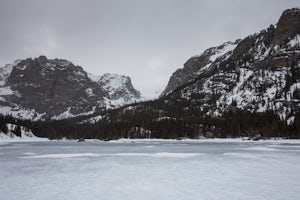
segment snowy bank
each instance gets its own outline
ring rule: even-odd
[[[37,137],[33,134],[31,130],[25,127],[16,125],[14,124],[7,124],[5,129],[6,129],[4,134],[4,132],[0,132],[0,145],[3,144],[14,142],[30,142],[43,141],[47,141],[50,139],[46,138],[43,138]]]
[[[121,139],[108,141],[108,142],[117,143],[135,143],[154,142],[173,142],[180,143],[184,142],[195,143],[273,143],[280,144],[278,143],[296,144],[300,144],[300,139],[287,139],[277,138],[262,140],[255,141],[251,140],[248,140],[248,138],[217,138],[197,139],[184,139],[180,140],[174,139],[131,139],[123,138]]]

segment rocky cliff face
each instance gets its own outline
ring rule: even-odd
[[[17,117],[33,119],[59,119],[71,117],[79,115],[90,114],[99,109],[117,106],[136,101],[141,99],[140,93],[133,88],[129,77],[125,77],[126,81],[117,78],[124,76],[116,75],[112,76],[109,82],[99,81],[110,75],[106,74],[97,81],[91,79],[81,66],[76,66],[72,63],[66,60],[58,59],[47,59],[44,55],[34,59],[19,60],[10,65],[0,68],[0,112],[3,114],[12,114]]]
[[[141,100],[141,93],[133,88],[130,77],[116,74],[111,74],[105,73],[107,74],[102,75],[97,82],[105,91],[108,91],[108,97],[106,98],[110,99],[111,106],[117,105],[121,105],[125,103],[130,103],[135,102]]]
[[[282,120],[286,120],[289,124],[293,122],[295,113],[300,110],[300,10],[296,8],[284,11],[276,26],[273,25],[257,34],[251,35],[242,40],[238,40],[234,42],[228,42],[218,47],[211,48],[203,52],[201,55],[192,57],[185,63],[183,68],[178,70],[172,75],[168,84],[161,96],[168,99],[184,99],[190,101],[190,106],[197,110],[204,115],[221,116],[224,111],[228,111],[234,107],[244,110],[248,110],[252,112],[260,112],[273,111],[277,113]]]

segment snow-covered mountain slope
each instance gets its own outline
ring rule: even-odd
[[[169,93],[175,89],[187,83],[192,81],[196,78],[204,71],[210,68],[215,62],[219,62],[222,58],[230,56],[232,54],[232,50],[236,47],[240,40],[238,40],[234,42],[227,42],[217,47],[213,47],[206,50],[201,54],[199,55],[194,56],[191,58],[185,63],[183,68],[176,70],[170,78],[169,82],[165,89],[162,93],[161,96],[165,95]]]
[[[109,100],[106,105],[108,108],[115,107],[122,105],[139,102],[144,100],[139,91],[135,90],[132,85],[130,77],[122,75],[105,73],[107,74],[105,74],[101,76],[99,76],[91,74],[88,74],[91,79],[95,81],[108,92],[108,96]],[[102,119],[102,115],[98,115],[93,117],[92,117],[81,122],[82,123],[95,123]]]
[[[282,120],[286,120],[289,124],[293,123],[295,113],[300,111],[300,10],[296,8],[284,11],[276,26],[272,25],[267,29],[253,35],[248,36],[244,39],[226,43],[218,47],[211,48],[203,52],[201,55],[192,57],[185,63],[183,68],[176,71],[171,77],[168,85],[162,95],[166,102],[172,101],[189,101],[189,105],[186,109],[191,107],[204,115],[221,116],[223,112],[236,108],[253,112],[260,112],[273,111],[279,115]]]
[[[96,80],[86,73],[81,66],[76,66],[69,61],[60,59],[47,59],[44,55],[34,59],[29,58],[24,60],[18,60],[12,64],[0,68],[0,114],[7,115],[11,115],[18,118],[35,120],[44,119],[61,119],[84,115],[91,114],[97,110],[104,108],[110,108],[137,101],[142,99],[140,93],[133,88],[129,77],[122,79],[120,75],[112,75],[111,81],[102,81],[108,74],[101,76]]]

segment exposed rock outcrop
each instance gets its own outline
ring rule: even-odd
[[[0,69],[0,81],[2,86],[0,89],[0,112],[3,114],[12,114],[22,118],[37,119],[58,119],[71,117],[79,115],[90,114],[99,109],[105,108],[109,108],[133,102],[141,99],[140,93],[133,88],[129,77],[118,75],[111,75],[109,81],[103,81],[109,74],[102,75],[98,82],[91,79],[82,67],[75,65],[69,61],[61,59],[48,59],[44,55],[34,59],[30,58],[23,60],[19,60],[12,64]]]

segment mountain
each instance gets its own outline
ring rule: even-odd
[[[286,120],[289,123],[293,123],[296,112],[299,112],[300,106],[300,10],[296,8],[285,10],[277,23],[258,33],[249,36],[244,39],[225,43],[220,46],[207,49],[200,55],[194,56],[187,61],[182,69],[178,69],[171,77],[167,86],[161,96],[168,96],[167,99],[185,99],[190,101],[191,105],[203,115],[218,116],[234,107],[251,112],[262,112],[271,111],[277,113],[282,120]]]
[[[207,70],[218,58],[226,56],[230,54],[240,41],[241,40],[238,40],[234,42],[227,42],[217,47],[213,47],[206,50],[201,54],[199,55],[194,56],[191,58],[185,63],[183,68],[176,70],[170,78],[168,84],[165,89],[162,93],[161,96],[163,96],[169,93],[175,89],[187,83],[192,81],[198,77],[201,73],[203,71]]]
[[[107,98],[111,101],[107,101],[109,102],[111,107],[132,103],[135,101],[139,101],[143,98],[141,98],[141,93],[135,89],[134,88],[131,82],[131,81],[130,77],[122,75],[115,74],[111,74],[105,73],[107,74],[102,75],[97,82],[104,90],[108,92],[108,96]]]
[[[35,59],[30,58],[23,60],[18,60],[13,63],[0,68],[0,113],[5,114],[10,114],[18,118],[38,120],[39,119],[62,119],[82,115],[92,114],[96,110],[115,107],[141,100],[141,94],[133,88],[130,78],[125,76],[105,74],[102,76],[98,76],[99,80],[94,80],[95,76],[86,73],[81,66],[76,66],[69,61],[61,59],[49,59],[43,55]]]
[[[173,73],[166,88],[158,99],[129,105],[81,119],[81,123],[90,123],[92,127],[98,127],[93,133],[99,138],[106,138],[134,137],[176,138],[185,137],[195,138],[204,137],[230,137],[247,136],[300,138],[300,11],[297,7],[284,11],[276,25],[271,25],[266,29],[242,39],[231,42],[227,42],[219,46],[210,48],[201,53],[188,59],[184,66]]]
[[[86,74],[81,68],[63,60],[49,60],[44,57],[19,61],[0,69],[1,97],[2,113],[7,106],[10,113],[22,107],[34,109],[40,113],[46,112],[52,114],[52,118],[60,118],[63,114],[82,115],[66,120],[36,122],[17,120],[8,116],[0,116],[0,124],[17,124],[31,129],[35,136],[54,139],[61,138],[96,138],[105,140],[123,138],[174,138],[235,137],[246,136],[254,139],[275,137],[290,138],[300,138],[300,11],[297,7],[283,12],[278,23],[248,37],[207,49],[199,55],[191,57],[182,68],[173,73],[167,86],[159,98],[154,100],[133,103],[107,110],[98,108],[115,105],[112,101],[117,102],[122,95],[122,102],[133,98],[140,99],[140,94],[131,87],[129,78],[113,75],[94,76]],[[42,102],[36,106],[35,102]],[[27,74],[23,72],[29,70]]]

